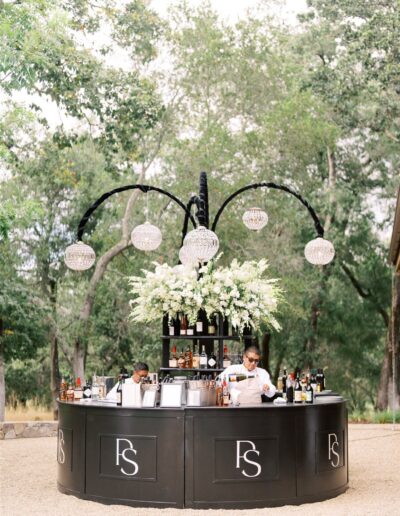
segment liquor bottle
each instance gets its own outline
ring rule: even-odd
[[[308,383],[307,381],[306,394],[306,400],[305,400],[307,404],[312,404],[313,402],[314,393],[313,389],[311,385],[311,379],[309,379]]]
[[[186,350],[184,355],[185,357],[185,368],[192,368],[193,364],[193,356],[190,347],[188,346]]]
[[[187,330],[187,335],[189,336],[193,336],[194,334],[194,326],[192,325],[188,325]]]
[[[311,370],[310,382],[312,389],[313,387],[314,395],[317,390],[316,372],[316,370],[314,369]]]
[[[119,382],[117,387],[116,396],[116,402],[117,406],[122,406],[122,386],[124,382],[124,378],[120,375]]]
[[[294,389],[294,402],[297,403],[302,403],[302,388],[301,383],[299,377],[299,373],[297,373]]]
[[[196,347],[196,345],[192,346],[194,347],[192,363],[192,367],[195,369],[201,368],[200,367],[200,356]]]
[[[215,335],[216,333],[216,319],[214,313],[210,318],[209,322],[208,323],[208,334],[211,335]]]
[[[323,389],[323,374],[321,373],[322,369],[319,368],[317,371],[316,378],[316,392],[320,393]]]
[[[207,355],[205,351],[205,347],[204,344],[202,347],[202,351],[200,357],[200,369],[206,369],[207,367],[208,359]]]
[[[83,389],[83,399],[91,399],[92,395],[92,392],[90,382],[87,380]]]
[[[282,389],[283,397],[286,398],[287,380],[287,372],[286,368],[283,369],[282,384]]]
[[[208,359],[208,368],[212,369],[215,368],[216,368],[217,363],[216,356],[214,352],[215,351],[212,351]]]
[[[185,368],[185,356],[183,350],[184,349],[182,349],[178,359],[178,363],[177,364],[178,368]]]
[[[83,391],[80,377],[77,377],[76,383],[74,391],[74,399],[75,401],[79,401],[82,399],[83,395]]]
[[[169,334],[170,336],[174,336],[175,335],[175,331],[174,320],[173,318],[169,318],[169,322],[168,326],[169,330]]]
[[[92,400],[94,401],[98,401],[99,399],[99,386],[96,373],[93,375],[92,384]]]
[[[229,356],[228,353],[228,348],[225,344],[224,348],[223,361],[223,368],[226,368],[230,366],[231,365],[231,361]]]
[[[68,387],[66,382],[64,378],[62,378],[60,383],[60,387],[59,396],[60,401],[66,401],[67,399],[67,391]]]
[[[229,405],[229,390],[225,379],[223,382],[222,392],[223,402],[224,407]]]
[[[169,367],[173,368],[177,368],[178,367],[177,360],[176,348],[175,344],[172,348],[171,354],[169,360]]]
[[[223,391],[221,381],[217,376],[216,383],[216,390],[215,388],[216,394],[216,405],[219,406],[223,406]]]
[[[187,335],[187,319],[186,315],[183,314],[181,317],[180,322],[180,335],[185,336]]]
[[[66,394],[68,403],[69,402],[73,402],[74,400],[74,389],[71,381],[68,385],[68,388]]]
[[[326,388],[326,379],[324,374],[324,370],[322,368],[321,371],[321,376],[322,390],[325,390]]]
[[[293,403],[294,399],[294,389],[292,377],[292,373],[287,376],[286,387],[286,398],[287,402]]]

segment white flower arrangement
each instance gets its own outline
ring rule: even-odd
[[[149,322],[160,320],[165,313],[171,318],[176,318],[179,312],[186,314],[190,324],[194,324],[199,310],[203,308],[209,318],[217,312],[229,320],[241,335],[246,326],[258,331],[261,322],[278,331],[282,328],[275,317],[277,311],[278,303],[282,298],[282,291],[277,285],[277,279],[267,279],[263,277],[268,265],[265,259],[258,261],[247,261],[241,264],[235,258],[229,267],[216,267],[214,260],[199,269],[199,278],[196,270],[186,269],[179,271],[165,264],[161,265],[157,264],[154,272],[143,270],[144,277],[135,276],[129,279],[135,297],[130,303],[132,309],[130,318],[139,322]]]

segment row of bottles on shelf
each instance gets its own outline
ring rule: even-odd
[[[231,365],[232,361],[228,352],[228,347],[225,345],[223,349],[223,354],[222,361],[218,359],[216,354],[213,350],[208,356],[205,350],[205,345],[203,345],[200,354],[196,345],[193,345],[193,352],[189,344],[185,350],[183,346],[180,352],[177,352],[177,347],[173,345],[169,359],[169,368],[190,369],[214,369],[218,368],[218,364],[225,368]]]
[[[94,401],[105,399],[106,395],[106,384],[103,377],[99,377],[95,374],[92,379],[88,378],[87,380],[82,382],[80,377],[77,377],[75,382],[71,379],[62,378],[60,384],[59,397],[60,401],[79,401],[83,399],[91,399]]]
[[[200,310],[195,324],[189,324],[188,317],[184,314],[178,314],[176,318],[169,318],[168,323],[168,332],[169,336],[208,336],[219,335],[230,336],[228,335],[236,336],[238,335],[236,329],[232,327],[227,319],[223,318],[216,313],[207,318],[206,313]]]
[[[314,395],[325,390],[325,376],[322,368],[314,369],[307,373],[303,373],[297,372],[297,374],[291,373],[287,374],[286,368],[284,368],[283,375],[278,378],[277,389],[282,392],[283,397],[289,402],[300,403],[313,403]]]

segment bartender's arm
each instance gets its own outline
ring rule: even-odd
[[[273,384],[267,371],[263,369],[260,369],[257,371],[260,379],[260,383],[262,384],[263,392],[267,397],[272,397],[274,396],[276,392],[276,388]]]

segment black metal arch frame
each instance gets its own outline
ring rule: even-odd
[[[151,191],[155,191],[167,196],[180,206],[184,210],[185,214],[184,222],[182,232],[182,245],[185,236],[188,230],[189,219],[196,228],[196,222],[194,217],[191,212],[193,205],[197,207],[196,217],[198,221],[199,225],[209,228],[209,212],[208,195],[207,174],[201,171],[199,185],[199,195],[193,195],[189,200],[186,206],[181,200],[166,190],[148,185],[134,184],[120,187],[105,193],[90,206],[83,216],[78,227],[77,238],[79,242],[82,238],[85,226],[93,212],[107,199],[117,193],[129,190],[138,189],[145,193]],[[317,215],[309,203],[299,194],[294,190],[287,186],[278,184],[271,182],[263,182],[244,186],[229,196],[222,204],[217,213],[211,226],[211,230],[215,231],[221,215],[229,203],[239,195],[248,190],[260,188],[269,188],[283,191],[290,194],[300,201],[307,209],[314,222],[315,227],[318,237],[324,237],[324,230]]]

